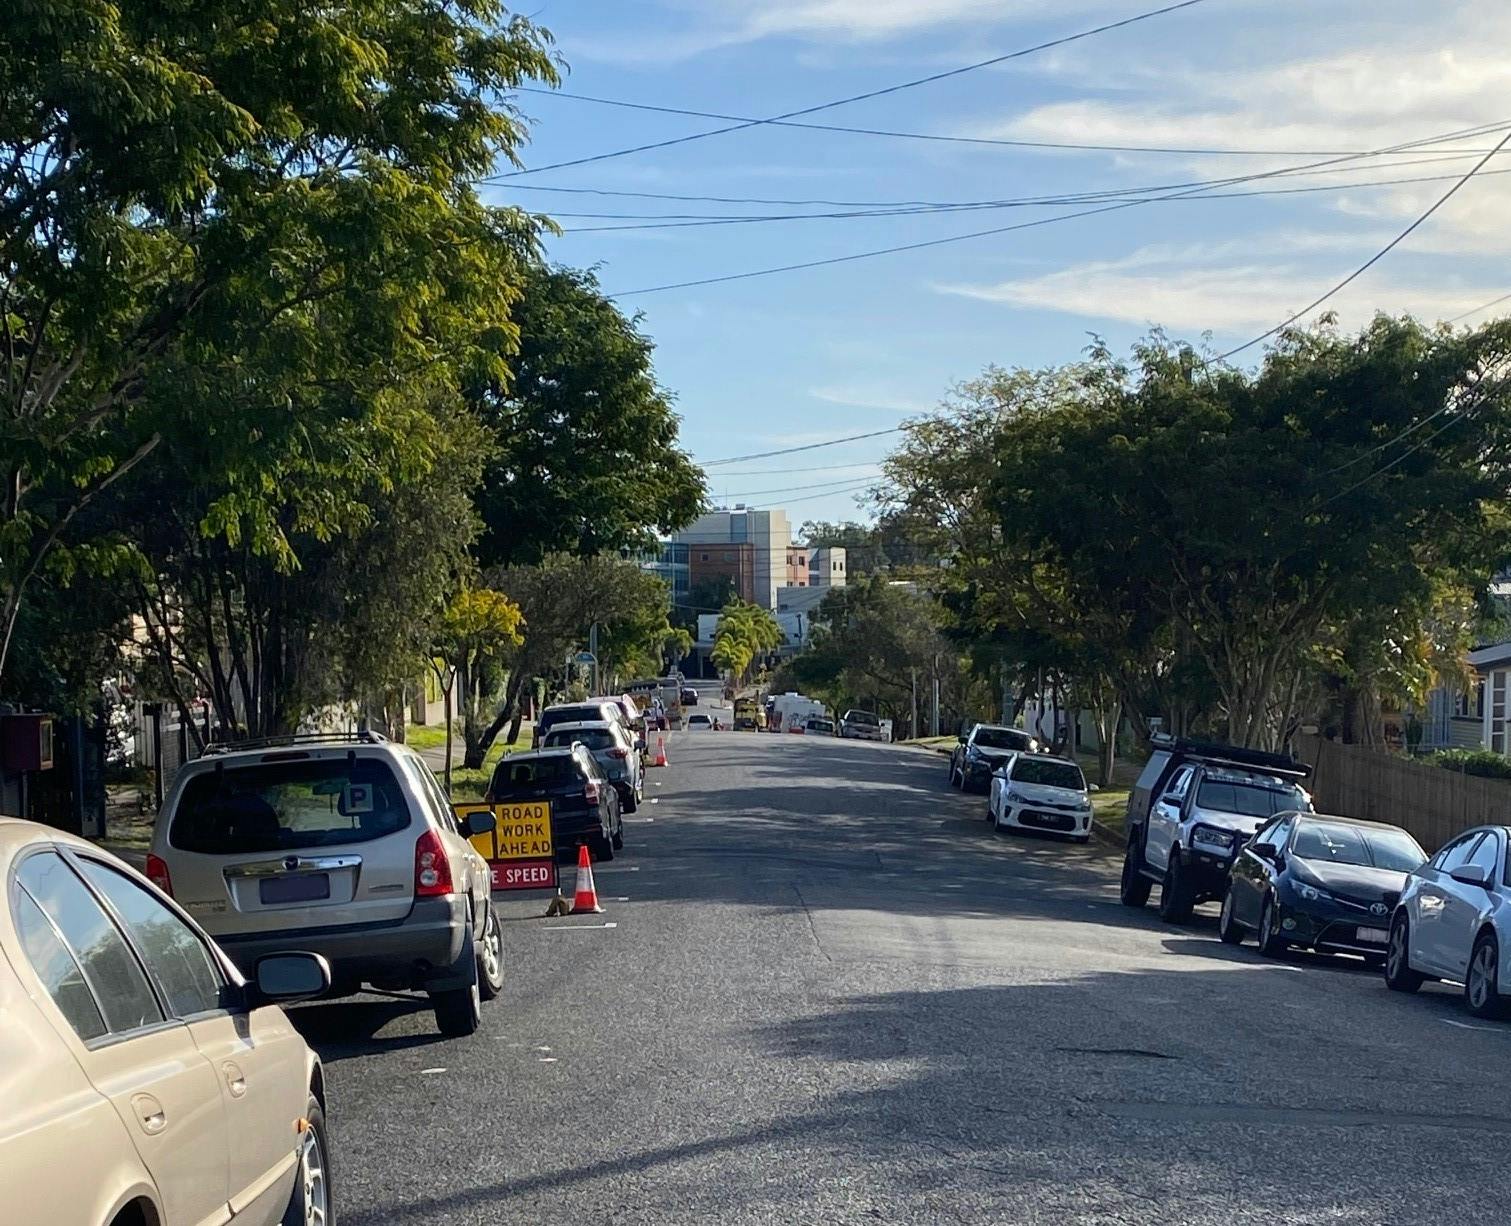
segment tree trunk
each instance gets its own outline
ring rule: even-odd
[[[443,691],[445,722],[445,742],[444,785],[449,797],[452,792],[453,725],[452,719],[453,711],[453,689],[455,682],[455,670],[449,670],[451,679],[443,684]]]
[[[1098,786],[1105,788],[1111,786],[1116,759],[1116,742],[1122,714],[1122,703],[1116,698],[1098,705],[1096,709],[1096,717],[1099,743],[1098,752]]]

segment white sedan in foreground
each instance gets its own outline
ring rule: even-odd
[[[992,774],[986,818],[998,829],[1031,829],[1065,834],[1082,843],[1089,841],[1092,810],[1088,785],[1078,764],[1070,760],[1031,753],[1020,752],[1014,754]]]
[[[1504,826],[1477,827],[1453,838],[1409,875],[1391,919],[1385,970],[1386,985],[1395,991],[1415,992],[1427,977],[1463,983],[1466,1008],[1477,1017],[1503,1017],[1511,1004],[1511,868],[1507,861],[1511,829]]]

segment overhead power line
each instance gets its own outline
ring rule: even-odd
[[[845,443],[895,434],[906,428],[904,425],[891,428],[853,435],[805,445],[702,462],[698,466],[704,469],[747,461],[803,452],[824,448]]]
[[[1455,323],[1486,310],[1493,308],[1511,300],[1511,293],[1508,293],[1453,317],[1445,321],[1450,324]]]
[[[891,254],[920,250],[1094,216],[1195,194],[1194,188],[1131,200],[1124,200],[1096,207],[1013,224],[881,248],[729,274],[616,292],[609,297],[625,297],[742,280],[863,260]],[[1238,176],[1231,181],[1235,184],[1269,179],[1303,170],[1357,160],[1361,156],[1376,156],[1418,146],[1423,142],[1418,140],[1382,148],[1367,155],[1349,155],[1313,163]],[[1504,136],[1500,143],[1480,160],[1475,169],[1481,167],[1506,144]],[[1511,128],[1507,128],[1507,136],[1511,138]]]
[[[1482,170],[1495,155],[1511,141],[1511,131],[1507,131],[1493,149],[1488,152],[1429,207],[1370,258],[1317,298],[1278,324],[1257,336],[1219,355],[1217,361],[1225,360],[1277,334],[1327,301],[1381,260],[1430,218],[1478,173]]]
[[[916,132],[818,123],[796,122],[785,119],[762,119],[687,108],[642,103],[537,87],[517,87],[518,92],[639,111],[729,121],[743,127],[768,126],[921,141],[1028,149],[1198,156],[1339,156],[1362,153],[1356,149],[1310,149],[1223,147],[1193,147],[1111,144],[1064,141],[1043,141]],[[1483,154],[1483,149],[1457,149],[1444,152]],[[488,182],[511,177],[504,175],[482,180]],[[739,130],[734,126],[720,131]]]
[[[1269,196],[1339,192],[1450,181],[1458,175],[1435,175],[1378,179],[1297,187],[1260,189],[1241,191],[1206,191],[1165,197],[1161,199],[1132,197],[1121,192],[1110,191],[1101,196],[1092,195],[1014,200],[969,205],[916,208],[862,210],[843,212],[689,218],[684,220],[646,220],[629,224],[565,228],[567,234],[611,233],[815,220],[850,220],[910,216],[950,215],[961,212],[992,212],[1018,208],[1047,207],[1062,204],[1085,203],[1099,199],[1122,199],[1137,203],[1159,203],[1251,198]],[[613,218],[613,214],[580,214],[556,212],[551,217]],[[1511,169],[1484,171],[1480,177],[1511,174]],[[1302,172],[1298,174],[1337,173],[1341,170]]]
[[[713,491],[710,496],[725,501],[737,499],[742,500],[749,498],[774,494],[829,489],[839,486],[872,484],[880,478],[877,474],[864,477],[853,477],[795,486],[770,488],[760,490],[729,493]],[[838,489],[833,492],[843,492]]]
[[[1180,0],[1175,3],[980,61],[952,69],[761,119],[745,121],[718,128],[508,173],[497,178],[508,179],[558,169],[605,161],[636,153],[671,147],[725,134],[793,119],[937,82],[1041,52],[1201,4],[1207,0]]]

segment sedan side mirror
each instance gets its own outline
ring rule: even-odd
[[[331,972],[328,962],[323,956],[306,952],[293,952],[264,956],[256,963],[254,984],[257,1003],[288,1004],[317,997],[328,991],[331,985]]]
[[[1464,864],[1450,871],[1449,875],[1451,879],[1462,884],[1484,888],[1488,887],[1490,880],[1490,876],[1486,869],[1480,865],[1474,864]]]
[[[965,744],[968,738],[966,734],[962,733],[957,734],[957,742],[960,744]]]
[[[468,813],[463,821],[464,828],[468,836],[476,836],[491,833],[496,829],[497,822],[493,813],[474,811]]]

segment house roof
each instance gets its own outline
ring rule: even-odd
[[[1468,653],[1469,663],[1480,671],[1511,661],[1511,640],[1476,648]]]

